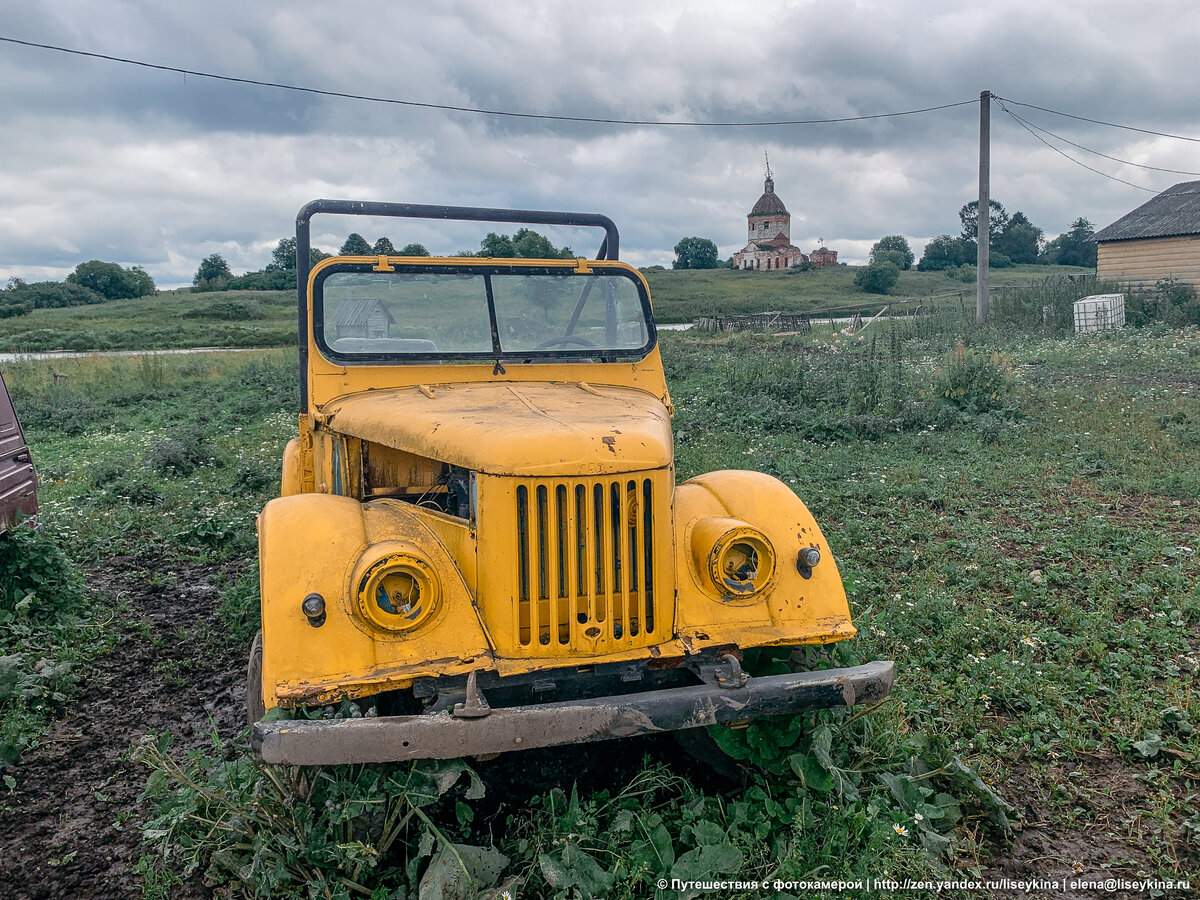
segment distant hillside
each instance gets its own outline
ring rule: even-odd
[[[977,285],[953,279],[941,272],[904,271],[889,295],[867,294],[854,285],[854,277],[860,267],[836,266],[809,270],[745,271],[726,269],[692,270],[652,269],[644,273],[650,286],[657,321],[665,323],[690,322],[695,318],[715,314],[737,314],[781,310],[808,310],[836,306],[884,303],[888,300],[962,291],[972,304]],[[991,286],[1031,284],[1052,275],[1089,274],[1094,270],[1063,266],[1023,265],[991,271]]]

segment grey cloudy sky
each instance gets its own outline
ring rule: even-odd
[[[670,264],[674,242],[686,234],[709,237],[726,257],[745,243],[744,217],[762,189],[763,151],[769,152],[777,191],[793,213],[792,240],[807,252],[822,238],[847,261],[861,261],[881,234],[903,233],[917,249],[933,235],[958,231],[957,209],[977,193],[977,106],[857,123],[757,128],[654,128],[509,119],[334,99],[171,74],[0,42],[0,277],[61,278],[81,260],[98,258],[145,266],[162,286],[189,283],[202,257],[220,252],[237,272],[261,268],[305,201],[322,197],[604,212],[621,227],[623,257],[638,265]],[[1200,136],[1194,74],[1200,7],[1191,0],[1154,0],[1140,5],[1094,0],[947,2],[916,0],[757,2],[503,2],[476,0],[413,3],[96,0],[0,0],[0,35],[183,68],[376,96],[543,114],[679,121],[766,121],[867,115],[973,100],[983,91],[1077,115],[1177,134]],[[992,196],[1054,235],[1080,215],[1103,227],[1153,195],[1088,171],[1045,147],[993,104]],[[1200,145],[1013,108],[1033,122],[1088,148],[1144,165],[1200,172]],[[477,246],[485,227],[417,222],[351,222],[321,216],[314,243],[333,251],[350,230],[447,252]],[[1155,191],[1199,177],[1138,169],[1065,145],[1061,149],[1098,170]],[[552,231],[554,241],[594,253],[598,235]]]

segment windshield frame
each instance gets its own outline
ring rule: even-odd
[[[374,257],[367,259],[359,257],[326,259],[314,267],[310,280],[311,335],[321,357],[340,365],[394,365],[417,364],[448,360],[468,362],[529,363],[556,361],[636,362],[646,357],[657,346],[657,333],[647,287],[638,272],[623,263],[586,260],[497,261],[491,258],[478,261],[467,258],[423,259],[419,261]],[[431,274],[484,276],[487,308],[493,347],[487,351],[444,351],[393,353],[336,351],[328,343],[325,332],[323,284],[329,276],[340,273]],[[636,286],[648,340],[640,347],[611,349],[598,347],[508,350],[501,349],[495,299],[489,278],[494,275],[571,276],[587,279],[591,276],[628,278]],[[592,280],[582,285],[575,315],[581,310],[596,282]]]

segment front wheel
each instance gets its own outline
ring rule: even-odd
[[[251,645],[247,671],[247,711],[248,721],[251,726],[260,721],[266,712],[262,689],[263,679],[263,655],[262,634],[261,629],[255,636]]]

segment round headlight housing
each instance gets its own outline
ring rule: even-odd
[[[440,597],[440,587],[435,571],[423,560],[408,553],[391,553],[371,563],[358,580],[357,589],[359,610],[369,623],[388,631],[403,632],[416,628],[430,619],[437,607]]]
[[[775,573],[776,556],[771,542],[759,529],[739,520],[721,517],[709,517],[699,521],[693,530],[692,537],[693,558],[701,575],[709,581],[724,600],[737,600],[755,597],[770,583]]]

